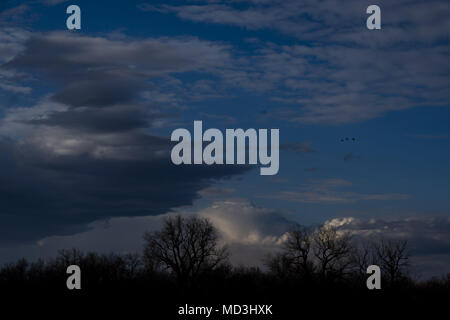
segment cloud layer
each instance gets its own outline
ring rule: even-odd
[[[266,42],[257,38],[249,38],[255,49],[250,56],[241,58],[241,67],[224,71],[224,78],[233,83],[250,90],[265,91],[270,90],[273,100],[284,104],[283,109],[271,111],[271,115],[300,124],[345,124],[365,121],[382,116],[388,112],[428,106],[447,106],[450,97],[448,91],[450,70],[446,61],[450,51],[449,40],[448,4],[442,0],[426,1],[381,1],[377,3],[382,9],[382,30],[370,31],[365,28],[366,8],[372,3],[365,1],[353,0],[342,3],[331,0],[321,1],[309,0],[305,1],[287,0],[280,1],[239,0],[235,1],[200,1],[200,3],[184,5],[139,6],[140,10],[174,14],[181,19],[199,23],[218,24],[244,28],[248,30],[274,30],[296,39],[293,44]]]
[[[0,124],[0,174],[2,178],[0,184],[2,209],[0,213],[0,244],[37,240],[46,236],[76,233],[86,229],[87,225],[93,221],[125,216],[138,216],[162,214],[180,206],[189,205],[199,196],[199,192],[219,179],[244,172],[248,168],[223,166],[177,167],[170,162],[171,143],[168,138],[158,136],[150,131],[172,116],[164,111],[167,106],[147,95],[152,89],[152,82],[175,73],[194,71],[207,73],[227,62],[225,47],[193,38],[183,39],[112,40],[108,38],[49,33],[32,35],[21,40],[15,55],[6,52],[1,70],[12,74],[11,79],[16,80],[18,74],[27,74],[30,82],[40,79],[47,85],[39,90],[50,89],[50,94],[42,95],[31,106],[5,108]]]
[[[76,247],[85,251],[92,250],[106,253],[112,250],[119,252],[141,252],[143,243],[142,236],[146,231],[155,231],[160,229],[166,216],[180,213],[186,215],[197,214],[210,220],[220,233],[222,241],[228,245],[232,254],[230,258],[235,265],[240,264],[263,267],[263,260],[266,255],[280,249],[286,238],[286,232],[295,224],[290,218],[275,210],[256,206],[247,200],[239,198],[230,198],[222,200],[218,200],[209,206],[195,213],[180,211],[164,215],[132,218],[113,218],[107,222],[98,221],[89,224],[89,230],[71,236],[53,236],[44,238],[32,245],[18,246],[0,249],[3,262],[7,259],[16,259],[24,255],[32,257],[53,256],[60,249],[70,247]],[[342,217],[326,221],[324,225],[336,227],[340,230],[352,233],[355,238],[370,239],[378,239],[382,238],[408,241],[408,247],[412,254],[413,275],[425,278],[435,275],[440,275],[446,270],[450,270],[450,220],[446,218],[413,217],[400,219],[362,219],[354,217]]]

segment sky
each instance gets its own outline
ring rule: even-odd
[[[429,276],[450,272],[450,126],[449,1],[380,0],[382,30],[366,29],[366,8],[375,2],[362,0],[278,0],[128,1],[0,0],[0,264],[23,256],[32,259],[52,255],[62,247],[78,247],[85,250],[130,252],[142,250],[142,233],[159,228],[167,214],[196,214],[210,219],[232,250],[234,262],[258,266],[263,255],[281,244],[287,228],[294,223],[305,225],[331,224],[363,236],[377,235],[409,240],[419,276]],[[178,127],[193,130],[193,120],[203,120],[203,128],[278,128],[280,132],[280,169],[276,176],[261,176],[256,166],[228,165],[175,166],[170,162],[171,132]],[[66,8],[73,3],[81,7],[81,30],[66,30]]]

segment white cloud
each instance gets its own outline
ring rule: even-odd
[[[386,239],[405,240],[408,242],[408,248],[411,252],[411,265],[413,274],[424,278],[428,278],[434,275],[441,275],[450,270],[450,217],[412,217],[401,219],[361,219],[353,217],[345,217],[341,218],[335,218],[325,222],[325,225],[330,226],[337,227],[340,232],[348,231],[357,238],[378,240],[382,238]]]
[[[230,243],[251,244],[275,244],[279,243],[281,238],[292,223],[280,214],[273,210],[265,208],[258,207],[246,200],[242,199],[229,199],[215,202],[209,207],[200,211],[198,214],[203,217],[208,218],[224,237],[226,242]]]

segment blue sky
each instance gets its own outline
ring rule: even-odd
[[[382,30],[368,31],[365,26],[367,1],[348,0],[338,4],[333,1],[258,0],[240,1],[67,1],[60,0],[24,1],[8,0],[0,4],[0,132],[2,139],[4,181],[1,186],[4,203],[0,216],[6,231],[1,239],[10,249],[17,245],[28,245],[23,254],[36,255],[36,242],[52,236],[71,237],[93,229],[92,223],[124,218],[161,215],[171,211],[205,212],[216,203],[245,203],[255,208],[256,220],[261,207],[290,221],[308,225],[349,217],[361,220],[402,221],[439,219],[449,225],[450,158],[449,57],[449,4],[445,1],[377,1],[382,10]],[[277,176],[259,176],[259,170],[238,167],[187,169],[174,169],[154,151],[168,152],[167,138],[176,127],[192,128],[194,120],[202,120],[204,128],[280,128],[280,170]],[[66,9],[69,4],[78,4],[82,12],[82,30],[69,32],[65,27]],[[448,250],[444,256],[449,261],[450,240],[447,229],[443,238]],[[35,222],[25,226],[19,222],[30,218]],[[421,231],[408,229],[412,238]],[[105,244],[105,250],[114,246]]]

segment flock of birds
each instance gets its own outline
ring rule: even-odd
[[[347,138],[341,138],[340,140],[341,142],[348,141],[350,140],[350,138],[346,137]],[[351,140],[351,141],[356,142],[356,138],[351,138]]]

